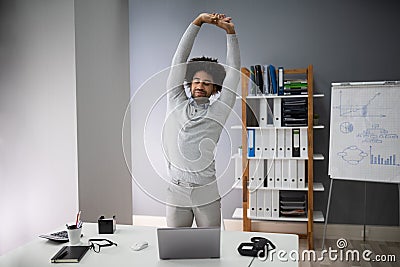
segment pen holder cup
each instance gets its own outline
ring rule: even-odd
[[[68,238],[70,243],[70,245],[79,245],[81,242],[81,235],[82,227],[78,228],[74,225],[70,225],[72,226],[68,226],[67,230],[68,234]]]
[[[116,222],[115,215],[111,218],[106,218],[103,216],[99,217],[98,222],[98,230],[99,234],[112,234],[115,232],[116,226]]]

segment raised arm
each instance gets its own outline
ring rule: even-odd
[[[235,30],[234,25],[230,17],[225,17],[224,15],[223,19],[219,19],[216,25],[221,28],[225,30],[227,34],[227,50],[226,65],[229,67],[226,67],[226,76],[222,86],[224,87],[221,92],[220,101],[227,105],[231,108],[234,106],[236,99],[236,95],[240,78],[240,54],[238,41]]]

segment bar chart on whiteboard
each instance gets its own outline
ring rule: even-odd
[[[329,159],[329,175],[335,179],[356,180],[395,183],[400,183],[400,82],[355,82],[353,83],[333,83],[331,94],[331,113]]]

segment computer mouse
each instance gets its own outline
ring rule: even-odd
[[[139,241],[141,242],[137,242],[131,246],[131,249],[135,251],[139,251],[144,249],[148,247],[148,242],[146,241]]]

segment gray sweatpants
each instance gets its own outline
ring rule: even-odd
[[[195,218],[197,227],[220,227],[221,223],[221,209],[220,196],[218,192],[218,188],[216,182],[203,186],[179,181],[172,181],[167,191],[167,205],[166,209],[167,225],[169,227],[191,227]]]

